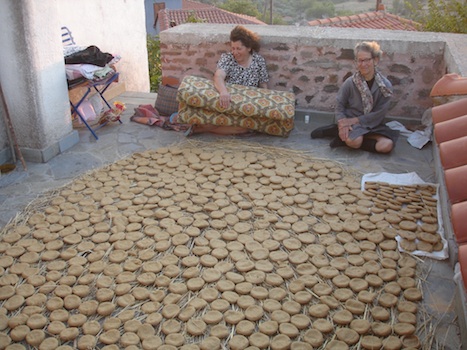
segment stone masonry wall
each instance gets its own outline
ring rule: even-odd
[[[296,108],[330,112],[334,111],[336,94],[343,81],[355,71],[353,49],[356,43],[363,40],[377,40],[385,53],[378,67],[391,81],[395,91],[389,116],[420,121],[424,111],[433,106],[429,95],[432,87],[447,71],[444,59],[445,43],[443,37],[435,33],[425,33],[398,31],[285,26],[248,26],[261,36],[261,53],[266,60],[270,76],[269,89],[293,91],[296,95]],[[234,25],[185,24],[160,33],[163,77],[176,77],[181,80],[185,75],[197,75],[212,79],[220,54],[230,50],[229,34]]]

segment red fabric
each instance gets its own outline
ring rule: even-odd
[[[135,111],[134,115],[129,119],[132,121],[143,124],[152,126],[152,125],[160,127],[168,130],[183,131],[187,130],[190,126],[186,124],[170,123],[170,120],[168,116],[161,116],[157,109],[152,106],[153,105],[147,104],[149,105],[141,105],[134,109]]]

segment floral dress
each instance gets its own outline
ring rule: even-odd
[[[268,73],[266,67],[266,63],[263,57],[255,52],[252,55],[252,61],[249,67],[244,67],[238,64],[232,53],[223,53],[217,64],[217,68],[222,69],[226,74],[226,83],[232,84],[236,84],[253,87],[258,87],[260,83],[265,83],[269,81]]]

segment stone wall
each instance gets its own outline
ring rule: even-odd
[[[389,116],[414,120],[420,120],[424,111],[432,106],[429,94],[436,81],[448,71],[444,58],[446,45],[442,34],[381,30],[283,26],[248,26],[261,36],[262,46],[260,53],[265,57],[270,75],[269,89],[293,91],[296,95],[298,108],[330,112],[334,110],[336,93],[343,81],[355,71],[353,48],[358,41],[365,40],[377,40],[384,52],[379,68],[393,83],[395,93]],[[220,54],[230,50],[229,35],[232,25],[185,24],[162,32],[160,36],[161,42],[162,70],[163,76],[174,76],[181,79],[186,75],[198,75],[208,78],[212,78]]]

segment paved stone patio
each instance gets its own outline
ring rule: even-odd
[[[46,164],[28,164],[28,170],[24,172],[19,161],[15,172],[0,177],[0,226],[4,225],[24,210],[30,202],[40,197],[42,192],[56,189],[68,184],[77,177],[91,170],[100,168],[118,161],[136,152],[143,152],[147,150],[165,148],[186,140],[181,133],[136,124],[128,121],[133,108],[140,104],[153,103],[155,98],[153,94],[146,95],[126,93],[118,98],[127,104],[128,109],[124,116],[122,125],[109,125],[98,131],[99,141],[95,140],[86,129],[79,130],[81,142],[67,152],[56,157]],[[326,139],[311,140],[308,133],[315,128],[330,121],[324,116],[312,116],[309,124],[305,124],[301,112],[297,117],[296,127],[288,139],[278,138],[265,135],[259,135],[243,139],[244,141],[272,147],[291,149],[308,153],[315,158],[329,159],[343,165],[350,166],[361,174],[380,172],[402,173],[415,172],[426,182],[435,182],[434,163],[430,144],[420,151],[410,146],[402,136],[391,155],[376,155],[344,148],[330,149]],[[423,344],[423,349],[461,349],[458,327],[452,301],[455,288],[453,278],[452,268],[447,261],[438,261],[431,259],[419,259],[426,273],[421,281],[424,296],[422,305],[424,314],[430,317],[418,325],[423,324],[423,331],[433,335],[431,344]],[[212,135],[198,135],[193,137],[193,141],[213,142],[240,138],[222,138]]]

